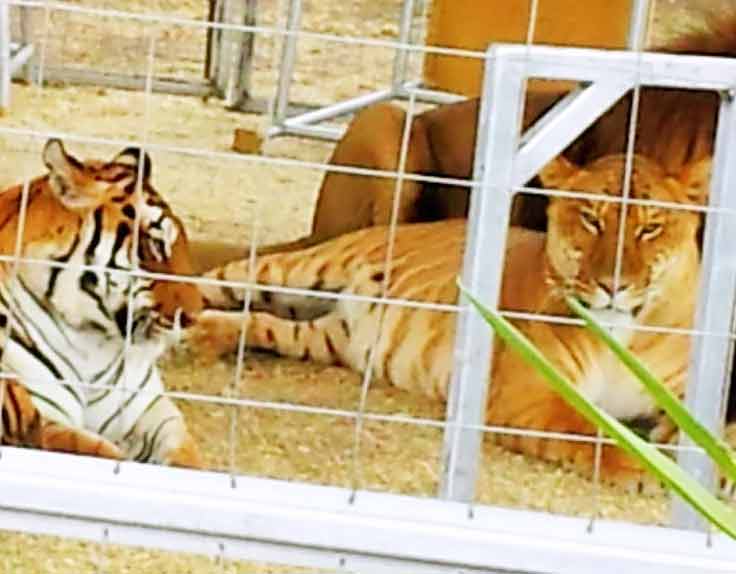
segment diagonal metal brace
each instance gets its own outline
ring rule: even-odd
[[[541,168],[559,154],[601,116],[635,86],[632,82],[617,78],[613,80],[599,80],[582,89],[575,90],[566,96],[532,126],[523,136],[515,160],[512,187],[522,186],[538,173]]]

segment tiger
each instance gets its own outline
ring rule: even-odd
[[[202,296],[195,285],[180,280],[166,280],[166,275],[190,275],[192,270],[184,226],[151,184],[152,160],[136,148],[126,148],[109,161],[79,160],[68,153],[60,139],[49,139],[43,148],[42,159],[49,173],[0,193],[0,360],[6,383],[3,403],[4,443],[178,466],[201,468],[201,454],[179,410],[164,391],[156,360],[181,337],[182,325],[202,308]],[[132,275],[137,263],[146,275]]]
[[[206,306],[184,338],[205,357],[217,357],[236,348],[243,325],[247,348],[274,352],[278,355],[346,366],[362,373],[371,365],[373,377],[407,390],[445,401],[452,372],[455,312],[377,303],[386,281],[386,297],[437,304],[454,304],[459,300],[456,279],[461,270],[466,234],[464,218],[396,226],[391,265],[384,270],[389,228],[377,226],[349,233],[302,251],[259,257],[251,272],[247,261],[233,262],[208,273],[211,283],[201,286]],[[548,210],[550,227],[547,233],[512,226],[508,231],[499,309],[567,317],[566,295],[574,295],[601,319],[616,325],[617,336],[672,390],[681,396],[688,370],[689,338],[679,334],[630,330],[641,325],[687,329],[692,326],[700,263],[696,237],[700,215],[695,211],[633,204],[627,210],[620,282],[615,291],[613,277],[621,204],[597,200],[552,196]],[[583,393],[613,416],[665,440],[667,425],[647,392],[592,333],[577,325],[515,319],[514,323]],[[496,341],[485,423],[497,427],[591,435],[597,431],[546,384],[545,380],[507,345]],[[709,183],[710,161],[689,165],[676,179],[655,162],[638,156],[634,157],[630,191],[632,198],[701,205]],[[621,196],[625,157],[617,154],[580,166],[559,157],[539,173],[545,186],[607,197]],[[591,472],[596,453],[593,443],[501,433],[494,438],[513,451],[569,464],[582,472]],[[614,445],[602,449],[601,476],[605,481],[639,488],[648,478],[635,461]],[[268,290],[268,285],[358,295],[364,299],[317,298]],[[242,314],[245,290],[236,286],[243,283],[266,285],[265,289],[250,289],[250,313]],[[372,342],[377,342],[371,363]]]

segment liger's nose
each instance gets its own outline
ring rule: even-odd
[[[606,278],[602,278],[597,281],[598,286],[608,295],[611,297],[613,297],[615,287],[617,291],[622,291],[628,289],[629,284],[621,278],[615,286],[614,277],[608,277]]]

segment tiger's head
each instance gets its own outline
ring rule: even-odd
[[[30,183],[24,209],[22,205],[22,185],[0,194],[0,218],[6,225],[0,228],[0,251],[7,256],[15,253],[15,239],[22,224],[21,255],[24,259],[17,270],[22,287],[74,327],[90,327],[110,335],[125,334],[128,317],[133,319],[133,331],[147,337],[150,326],[172,326],[181,314],[186,318],[202,309],[201,294],[195,284],[162,277],[132,277],[127,271],[134,269],[136,257],[142,270],[163,275],[191,275],[192,269],[184,227],[151,184],[151,159],[136,148],[125,149],[107,162],[95,160],[80,161],[67,153],[61,141],[53,139],[46,143],[42,156],[49,173]],[[37,259],[52,263],[46,265],[31,261]]]
[[[622,241],[619,226],[622,210],[621,202],[552,196],[548,208],[548,231],[546,245],[546,278],[556,295],[573,295],[594,311],[626,315],[639,322],[668,320],[658,311],[673,298],[678,289],[691,289],[697,280],[699,260],[697,235],[700,223],[700,214],[692,210],[633,204],[627,204]],[[640,156],[634,156],[630,186],[630,198],[682,204],[702,204],[709,185],[710,161],[705,160],[692,164],[676,177],[669,175],[656,163]],[[625,156],[617,155],[602,158],[580,168],[561,158],[554,160],[539,174],[545,187],[568,191],[577,191],[607,198],[622,196]],[[614,283],[616,262],[620,256],[620,279]],[[685,308],[691,295],[681,302]]]

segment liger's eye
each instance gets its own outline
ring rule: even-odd
[[[648,240],[652,239],[661,233],[663,227],[661,223],[648,223],[641,226],[638,233],[639,238],[643,240]]]
[[[586,209],[580,211],[580,215],[581,221],[583,225],[587,230],[596,235],[602,232],[602,222],[594,212]]]

